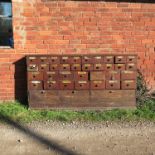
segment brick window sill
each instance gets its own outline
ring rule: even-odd
[[[0,49],[12,49],[12,47],[8,46],[0,46]]]

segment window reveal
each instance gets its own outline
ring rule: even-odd
[[[10,1],[4,2],[6,1],[1,1],[0,4],[0,46],[9,46],[13,47],[13,38],[12,23],[12,6],[11,1],[9,2]]]

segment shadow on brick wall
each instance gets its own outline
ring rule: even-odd
[[[26,65],[26,59],[24,56],[23,58],[19,60],[14,63],[15,67],[15,99],[21,103],[25,105],[28,105],[27,94],[27,80]]]

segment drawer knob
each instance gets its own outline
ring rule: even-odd
[[[109,85],[112,87],[113,87],[113,84]]]

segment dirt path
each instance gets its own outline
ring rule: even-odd
[[[80,154],[81,155],[155,155],[155,123],[111,123],[78,123],[76,122],[64,124],[65,123],[47,122],[44,123],[36,122],[28,125],[26,130],[24,127],[16,126],[4,125],[0,124],[0,155],[53,155],[57,154],[74,155]]]

